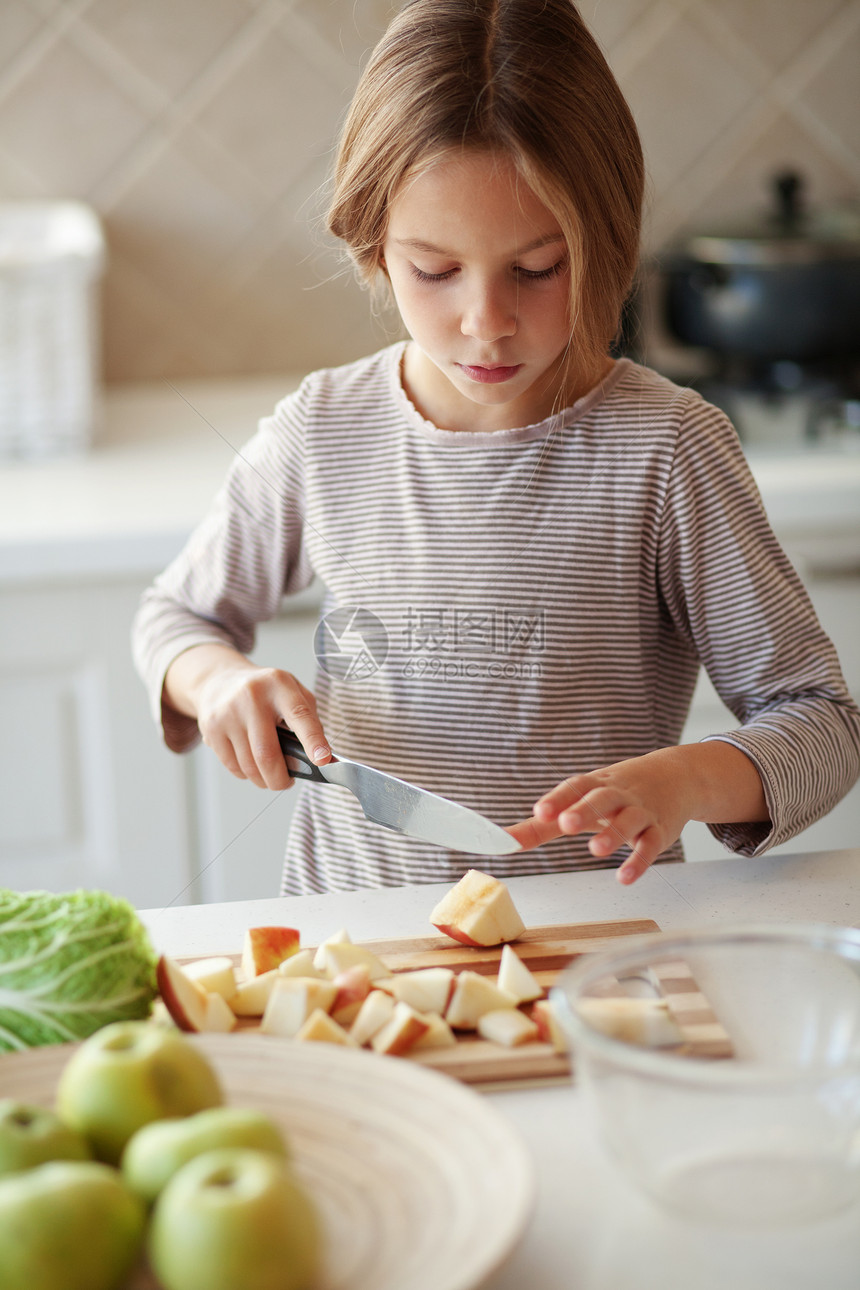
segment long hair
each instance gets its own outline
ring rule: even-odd
[[[508,154],[525,181],[559,222],[565,237],[571,266],[570,344],[566,374],[593,372],[605,355],[619,328],[622,307],[631,287],[638,260],[644,169],[638,132],[626,102],[602,54],[571,0],[410,0],[394,18],[364,69],[345,122],[336,158],[327,227],[346,244],[360,279],[368,286],[378,281],[389,210],[405,178],[428,166],[451,149],[480,149]]]

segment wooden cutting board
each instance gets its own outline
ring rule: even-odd
[[[457,1046],[419,1051],[394,1060],[407,1060],[439,1070],[465,1083],[488,1083],[566,1077],[571,1069],[569,1056],[556,1053],[550,1044],[535,1042],[508,1049],[471,1034],[459,1033]],[[659,932],[659,925],[651,919],[627,919],[604,922],[553,925],[528,928],[512,947],[546,990],[555,983],[560,973],[581,954],[617,947],[623,938]],[[497,973],[503,947],[471,948],[457,944],[445,936],[435,935],[362,942],[394,972],[441,966],[457,971],[467,969],[491,976]],[[731,1055],[731,1044],[685,965],[678,962],[670,971],[662,970],[658,986],[685,1038],[685,1052],[692,1056],[723,1057]],[[256,1021],[242,1028],[256,1031]],[[240,955],[229,955],[238,965]]]

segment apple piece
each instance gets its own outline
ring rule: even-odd
[[[250,980],[276,968],[280,963],[299,951],[300,935],[296,929],[276,926],[249,927],[246,931],[241,963],[243,973],[246,980]]]
[[[666,1000],[659,998],[611,996],[607,997],[584,997],[578,1001],[577,1008],[579,1013],[591,1026],[612,1037],[630,1043],[648,1047],[664,1047],[677,1046],[683,1042],[683,1034],[671,1015]]]
[[[337,992],[329,1010],[330,1014],[340,1025],[349,1026],[354,1021],[364,1001],[372,990],[369,969],[366,964],[357,964],[337,975],[332,983],[336,988]]]
[[[322,978],[325,974],[313,966],[315,952],[311,949],[301,949],[295,954],[278,964],[278,973],[284,976],[313,977]]]
[[[436,1013],[420,1013],[422,1019],[427,1022],[428,1030],[416,1040],[412,1046],[414,1050],[432,1049],[436,1048],[456,1046],[457,1040],[450,1026],[443,1016]]]
[[[228,1003],[231,1008],[237,1016],[262,1016],[264,1012],[270,994],[277,980],[282,978],[276,968],[259,976],[239,983],[235,994]]]
[[[235,994],[237,986],[236,974],[232,960],[225,956],[219,956],[199,960],[183,965],[183,969],[188,976],[202,986],[207,992],[220,994],[227,1002]]]
[[[316,969],[321,972],[325,972],[325,952],[328,946],[338,944],[351,944],[351,939],[348,932],[345,928],[341,928],[338,932],[327,938],[320,944],[315,953],[313,962]]]
[[[356,1047],[355,1041],[348,1032],[323,1010],[319,1008],[312,1012],[295,1036],[295,1040],[302,1041],[326,1042],[351,1047]]]
[[[545,999],[536,1002],[532,1007],[531,1016],[538,1028],[538,1038],[541,1042],[550,1043],[558,1054],[563,1054],[569,1052],[569,1044],[565,1033],[559,1021],[551,1000]]]
[[[526,965],[519,957],[511,946],[506,944],[502,950],[497,981],[498,987],[514,997],[518,1003],[534,1001],[544,996],[544,990]]]
[[[334,983],[316,978],[295,978],[278,976],[270,993],[262,1019],[260,1028],[264,1033],[289,1038],[295,1037],[312,1013],[317,1010],[327,1012],[336,996],[337,988]]]
[[[357,1045],[362,1046],[368,1043],[372,1038],[390,1019],[394,1012],[395,1002],[392,996],[377,988],[369,994],[362,1004],[360,1010],[350,1028],[350,1033]]]
[[[205,1055],[178,1031],[162,1029],[145,1022],[119,1022],[101,1028],[74,1051],[59,1075],[56,1099],[58,1113],[63,1121],[86,1136],[96,1156],[114,1165],[118,1160],[127,1141],[138,1128],[155,1119],[184,1116],[224,1102],[218,1077]]]
[[[228,1033],[234,1030],[237,1024],[237,1018],[226,999],[219,993],[207,991],[203,1030],[212,1033]]]
[[[333,979],[348,968],[358,965],[367,966],[372,983],[392,976],[390,971],[380,959],[365,947],[347,942],[323,945],[321,955],[315,956],[314,964],[320,966],[329,978]]]
[[[431,923],[440,931],[458,942],[471,946],[491,946],[515,940],[525,930],[525,926],[504,883],[490,875],[471,868],[436,906],[430,916]]]
[[[199,1032],[204,1030],[207,1005],[207,992],[199,983],[191,979],[175,960],[163,954],[159,959],[156,972],[157,982],[162,998],[171,1016],[180,1030],[187,1032]]]
[[[12,1099],[2,1099],[0,1103],[0,1176],[20,1172],[53,1160],[89,1160],[93,1154],[84,1135],[67,1125],[51,1110]]]
[[[117,1171],[104,1164],[87,1161],[53,1161],[0,1179],[0,1282],[5,1290],[113,1290],[126,1284],[143,1242],[146,1216],[143,1202],[126,1187]]]
[[[127,1184],[148,1203],[153,1202],[177,1171],[190,1160],[210,1150],[239,1147],[270,1152],[282,1160],[288,1157],[288,1149],[282,1133],[270,1118],[260,1111],[230,1106],[223,1106],[196,1113],[190,1117],[155,1121],[138,1130],[126,1145],[121,1162],[122,1174]]]
[[[173,1290],[260,1290],[276,1287],[280,1290],[307,1290],[318,1283],[322,1245],[322,1227],[311,1199],[290,1168],[270,1153],[236,1147],[206,1152],[190,1161],[171,1178],[156,1202],[150,1227],[148,1246],[149,1259],[159,1283]]]
[[[174,1031],[178,1029],[162,998],[157,997],[153,1002],[149,1018],[149,1023],[159,1027],[169,1029]]]
[[[492,1010],[508,1008],[513,1009],[516,1005],[515,999],[503,991],[489,978],[465,969],[457,975],[454,992],[445,1015],[449,1025],[455,1029],[475,1029],[479,1019],[483,1014]]]
[[[506,1008],[485,1013],[478,1019],[477,1030],[481,1037],[505,1047],[512,1047],[536,1040],[538,1036],[538,1028],[535,1022],[519,1010]]]
[[[396,1000],[406,1002],[417,1011],[444,1014],[453,993],[455,985],[455,975],[452,970],[441,967],[414,970],[395,974],[385,987]]]
[[[402,1055],[423,1035],[429,1030],[429,1023],[406,1002],[396,1002],[391,1019],[371,1038],[370,1045],[375,1052],[392,1056]]]

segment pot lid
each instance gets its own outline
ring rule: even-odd
[[[804,182],[799,174],[788,171],[774,175],[772,207],[763,217],[712,231],[690,234],[677,249],[700,262],[737,265],[807,264],[860,256],[860,209],[844,206],[808,210],[804,198]]]

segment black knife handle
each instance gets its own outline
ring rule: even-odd
[[[323,783],[329,782],[316,765],[312,762],[299,741],[291,731],[279,726],[277,732],[282,751],[286,760],[288,756],[301,763],[298,768],[288,767],[291,775],[295,778],[305,779]]]

